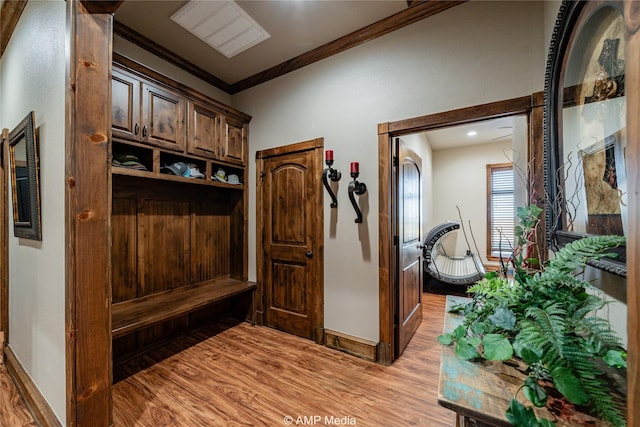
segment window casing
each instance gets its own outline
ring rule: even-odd
[[[515,183],[513,171],[513,167],[511,163],[504,163],[500,164],[487,164],[487,258],[493,260],[510,257],[514,243],[514,235],[515,201],[514,197]]]

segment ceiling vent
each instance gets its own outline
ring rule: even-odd
[[[202,1],[194,0],[189,2],[171,17],[172,20],[186,29],[225,56],[231,58],[249,48],[269,38],[269,34],[244,11],[238,4],[230,0],[225,1],[213,0]]]

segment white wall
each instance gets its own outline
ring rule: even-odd
[[[510,162],[512,157],[512,144],[510,140],[471,146],[465,146],[451,149],[437,150],[433,151],[433,173],[434,189],[433,200],[434,208],[433,223],[429,225],[429,229],[438,224],[451,220],[459,220],[459,216],[456,206],[460,208],[461,215],[472,252],[476,251],[471,233],[475,238],[480,257],[487,265],[486,235],[486,213],[487,199],[486,176],[486,164],[493,164]],[[451,247],[455,246],[455,255],[463,255],[467,249],[467,245],[463,231],[454,232],[457,242],[451,237],[447,242]]]
[[[325,149],[334,149],[337,168],[346,172],[351,161],[360,161],[361,179],[368,186],[364,224],[356,225],[346,191],[346,182],[341,183],[335,236],[329,234],[330,207],[325,202],[325,328],[372,340],[379,340],[378,303],[378,218],[377,124],[527,95],[543,89],[546,47],[544,43],[544,8],[541,2],[483,2],[466,3],[367,43],[233,96],[234,107],[254,116],[250,126],[250,159],[254,159],[256,151],[319,137],[325,137]],[[255,238],[255,164],[250,161],[249,278],[256,279]]]
[[[9,261],[9,344],[19,360],[63,424],[66,418],[65,337],[65,197],[64,189],[65,147],[65,61],[66,3],[62,1],[51,2],[29,1],[0,62],[0,126],[12,129],[31,111],[35,111],[35,126],[39,128],[42,231],[42,242],[15,238],[12,232],[12,218],[10,218]]]

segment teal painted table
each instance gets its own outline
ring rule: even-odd
[[[453,346],[442,346],[442,350],[438,394],[438,403],[442,406],[455,411],[457,415],[457,426],[511,426],[504,415],[519,386],[525,380],[524,365],[487,361],[480,363],[461,360],[456,357]],[[606,425],[598,422],[593,417],[579,412],[572,412],[570,420],[559,419],[545,408],[536,408],[536,415],[552,420],[559,426],[587,425],[591,426]],[[463,320],[463,315],[448,312],[454,305],[468,303],[470,298],[447,296],[446,303],[444,332],[452,332]],[[517,398],[522,402],[526,401],[521,391]]]

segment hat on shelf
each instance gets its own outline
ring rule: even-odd
[[[234,174],[230,174],[228,177],[228,183],[231,184],[240,184],[239,178],[238,175]]]
[[[185,175],[193,178],[204,178],[205,176],[204,174],[200,172],[198,167],[196,164],[192,163],[188,163],[187,165],[188,169],[188,173],[189,174]]]
[[[179,161],[170,165],[162,167],[161,170],[164,173],[171,174],[179,176],[189,176],[189,168],[186,163]]]
[[[212,179],[221,182],[227,182],[226,173],[224,169],[220,167],[217,171],[212,177]]]
[[[148,170],[140,161],[137,155],[130,152],[121,152],[114,154],[112,163],[113,165],[132,169],[143,170]]]

